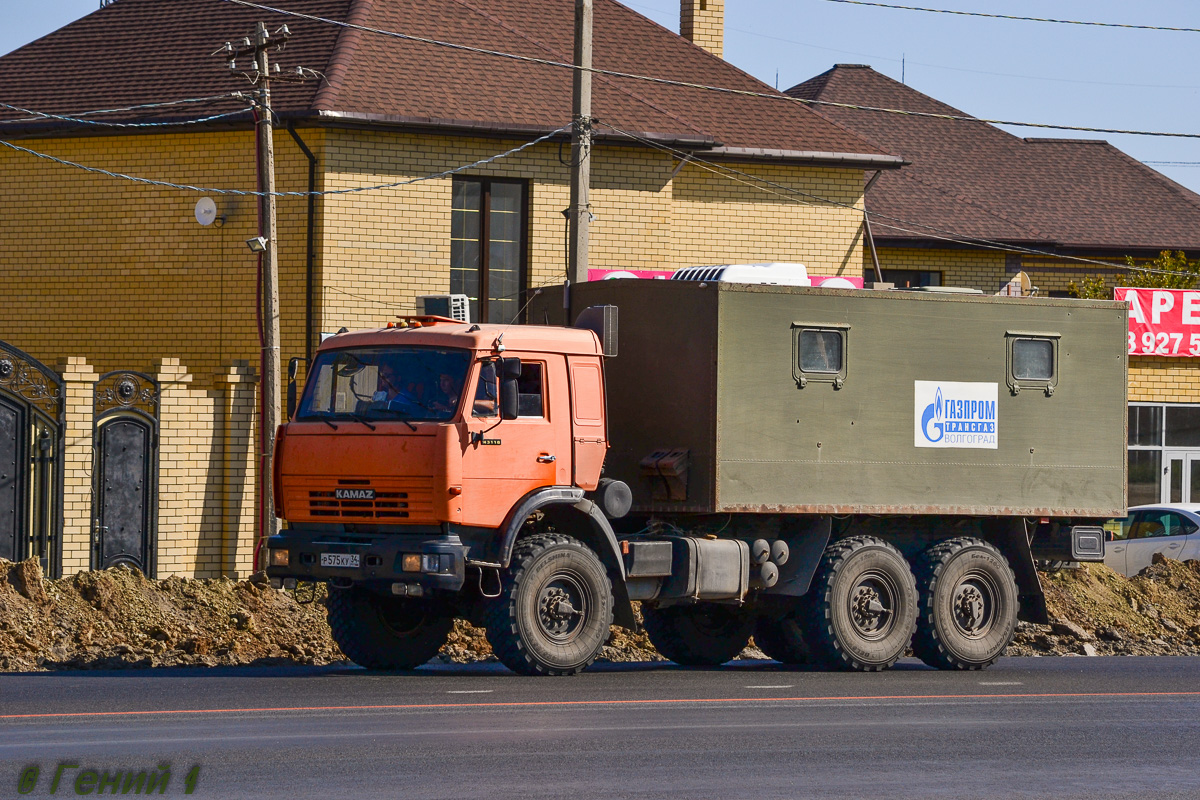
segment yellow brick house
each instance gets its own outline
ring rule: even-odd
[[[268,54],[284,73],[304,79],[273,82],[283,360],[308,356],[324,331],[382,325],[415,308],[420,294],[467,293],[478,320],[515,319],[534,290],[563,283],[569,182],[570,69],[574,5],[564,0],[493,0],[486,4],[432,0],[280,0],[280,13],[208,0],[117,0],[69,26],[0,58],[0,278],[7,292],[0,337],[18,368],[42,378],[59,411],[39,412],[59,433],[45,460],[61,471],[61,497],[37,515],[23,505],[33,478],[0,498],[0,557],[41,556],[55,573],[125,562],[159,576],[243,574],[251,568],[260,441],[254,427],[259,356],[257,259],[244,243],[259,232],[255,142],[244,63],[227,64],[221,45],[251,33],[261,20],[285,47]],[[704,263],[800,261],[817,274],[860,276],[869,261],[862,234],[864,174],[901,167],[902,159],[791,101],[720,59],[720,0],[683,0],[683,38],[611,0],[596,0],[594,64],[599,69],[775,95],[741,96],[603,74],[594,78],[591,267],[613,269],[665,269]],[[0,375],[0,400],[11,404],[13,463],[34,452],[28,396]],[[117,486],[111,471],[129,451],[140,453],[138,480]],[[196,202],[212,199],[216,220],[199,225]]]

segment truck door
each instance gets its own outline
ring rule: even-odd
[[[463,524],[493,527],[500,525],[509,511],[525,494],[540,487],[570,484],[571,466],[569,412],[567,402],[565,361],[560,355],[521,356],[522,374],[519,383],[518,419],[502,421],[499,416],[497,372],[494,363],[482,362],[476,366],[474,380],[468,396],[472,401],[465,410],[467,435],[463,460]]]
[[[595,359],[573,358],[570,363],[572,398],[572,429],[575,485],[591,490],[596,487],[607,449],[605,430],[605,402],[603,378],[600,363]]]

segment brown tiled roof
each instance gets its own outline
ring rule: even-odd
[[[892,245],[933,244],[949,232],[964,236],[1078,252],[1139,254],[1171,248],[1200,253],[1200,197],[1101,140],[1019,138],[983,122],[963,122],[815,105],[814,110],[912,163],[901,171],[882,174],[865,199],[879,241]],[[840,65],[787,91],[793,97],[875,107],[967,116],[959,111],[862,65]]]
[[[271,56],[287,70],[299,64],[322,72],[327,80],[274,86],[273,107],[284,117],[354,120],[368,123],[534,132],[556,129],[571,120],[571,75],[568,69],[526,63],[348,29],[215,0],[117,0],[106,7],[0,59],[0,101],[42,111],[71,112],[214,94],[248,86],[230,73],[220,55],[210,55],[223,41],[249,33],[260,19],[273,30],[286,21],[293,35],[285,51]],[[787,101],[731,95],[597,75],[594,81],[593,115],[622,129],[695,145],[886,156],[885,151],[800,105]],[[277,0],[276,7],[390,31],[563,62],[572,61],[573,3],[568,0]],[[599,68],[775,94],[772,88],[613,0],[595,0],[594,65]],[[154,112],[158,118],[203,113],[175,108]],[[204,110],[237,108],[227,102]]]

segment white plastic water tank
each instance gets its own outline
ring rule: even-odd
[[[735,264],[680,268],[672,276],[672,280],[704,281],[796,286],[812,286],[806,267],[799,263],[777,262],[767,263]]]

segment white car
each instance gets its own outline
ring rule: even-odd
[[[1109,520],[1104,526],[1107,533],[1104,562],[1108,567],[1128,577],[1132,577],[1151,564],[1153,555],[1160,552],[1172,559],[1179,560],[1200,559],[1200,504],[1157,504],[1131,507],[1128,516]]]

